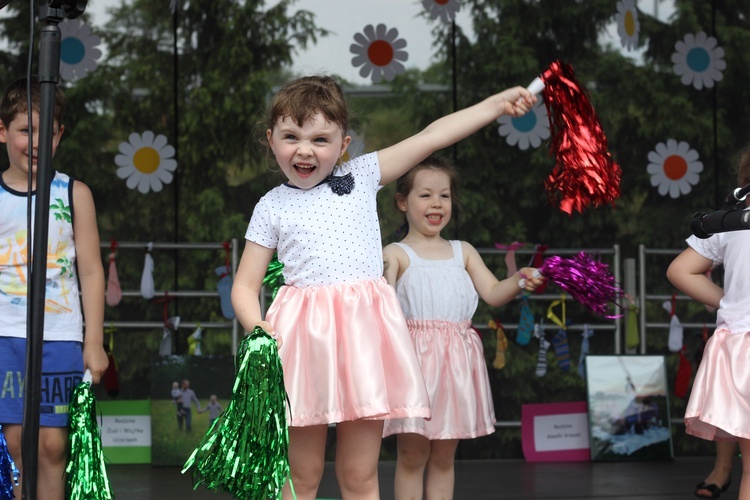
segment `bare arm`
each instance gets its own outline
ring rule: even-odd
[[[534,268],[524,267],[511,276],[501,281],[488,269],[477,250],[470,244],[466,242],[461,242],[467,271],[480,297],[492,307],[497,307],[507,304],[524,290],[518,286],[522,277],[526,278],[524,289],[532,291],[545,281],[543,277],[532,277]]]
[[[91,190],[84,184],[75,180],[73,187],[74,218],[73,222],[78,276],[81,288],[81,296],[85,326],[83,349],[84,368],[90,370],[93,382],[98,383],[108,366],[109,361],[103,346],[104,297],[105,289],[105,281],[95,207]]]
[[[710,279],[705,273],[714,265],[711,260],[704,257],[691,248],[687,248],[673,260],[667,271],[667,278],[676,288],[693,299],[718,310],[721,299],[724,295],[724,290]]]
[[[388,284],[395,287],[398,278],[402,272],[398,256],[398,252],[400,249],[395,245],[391,244],[383,248],[384,270],[384,277]]]
[[[513,116],[521,116],[530,110],[536,100],[535,96],[522,87],[514,87],[494,95],[472,106],[445,116],[433,122],[420,132],[394,145],[379,151],[378,156],[381,172],[381,185],[385,185],[395,180],[435,151],[448,147],[461,140],[505,114]]]
[[[232,305],[239,321],[246,332],[251,332],[255,326],[260,326],[269,334],[274,333],[272,326],[263,320],[260,304],[260,294],[267,269],[275,250],[267,248],[247,240],[237,271],[233,284],[231,294]]]

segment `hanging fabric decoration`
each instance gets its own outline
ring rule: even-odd
[[[145,252],[144,265],[141,280],[140,289],[140,293],[142,297],[148,300],[154,298],[155,292],[153,275],[154,267],[154,262],[151,253],[153,247],[153,243],[149,242],[146,247]]]
[[[173,334],[176,334],[180,324],[181,318],[178,316],[169,317],[168,302],[174,298],[169,296],[168,292],[164,292],[164,298],[154,300],[157,303],[162,303],[163,307],[163,319],[162,338],[160,343],[159,352],[159,356],[169,356],[173,354]]]
[[[109,326],[106,331],[109,335],[109,342],[107,347],[105,344],[105,352],[107,355],[109,362],[107,369],[102,377],[104,386],[106,391],[111,397],[115,397],[119,395],[119,367],[113,352],[114,338],[114,333],[118,330],[113,326]]]
[[[122,292],[118,276],[116,264],[116,248],[120,245],[113,239],[111,239],[110,248],[108,274],[105,296],[106,304],[111,307],[116,307],[120,302],[122,298]]]
[[[528,86],[528,90],[535,94],[543,93],[551,130],[550,153],[557,161],[552,173],[546,179],[545,184],[552,199],[559,198],[560,209],[569,214],[574,210],[581,212],[590,205],[612,204],[620,193],[621,168],[612,158],[607,149],[607,140],[588,96],[588,92],[577,80],[571,65],[556,61]]]
[[[635,299],[627,294],[624,295],[628,303],[626,314],[626,349],[635,349],[638,345],[640,341],[640,337],[638,329],[638,308]]]
[[[585,358],[589,354],[590,350],[589,338],[594,335],[594,331],[590,328],[589,324],[584,324],[583,328],[581,348],[579,360],[578,365],[578,372],[581,378],[585,380],[586,376]]]
[[[679,364],[675,380],[674,391],[674,395],[679,398],[684,398],[688,393],[692,372],[692,366],[685,355],[686,347],[683,346],[679,353]]]
[[[614,278],[609,272],[607,264],[595,260],[583,251],[571,258],[565,258],[554,256],[547,258],[541,266],[534,272],[534,277],[542,276],[555,283],[590,311],[596,315],[608,318],[616,318],[622,316],[608,314],[608,303],[612,302],[615,306],[619,306],[615,299],[625,293],[614,283]],[[521,279],[518,284],[522,289],[525,285],[525,280]]]
[[[676,315],[676,293],[673,293],[672,300],[664,301],[662,305],[665,310],[670,313],[670,318],[668,342],[668,349],[672,352],[679,352],[683,348],[684,342],[683,327],[680,321]]]
[[[201,344],[202,336],[202,330],[199,322],[195,330],[187,339],[188,343],[188,354],[195,356],[201,356],[202,354]]]
[[[515,250],[522,248],[527,244],[515,241],[507,245],[499,243],[495,243],[495,248],[501,250],[508,250],[505,256],[505,260],[507,272],[507,277],[514,275],[518,270],[516,261],[515,256]]]
[[[570,354],[566,328],[566,319],[565,294],[562,294],[560,300],[551,301],[547,311],[547,318],[560,327],[552,339],[552,346],[554,350],[559,368],[564,372],[570,371]],[[559,306],[561,313],[559,318],[555,313],[554,308]]]
[[[10,499],[14,498],[14,486],[19,486],[19,471],[8,449],[8,445],[2,430],[2,425],[0,425],[0,499]]]
[[[524,293],[521,298],[519,309],[520,315],[517,330],[516,343],[523,346],[528,344],[534,330],[534,318],[530,308],[528,294]]]
[[[394,28],[387,28],[385,24],[378,24],[377,27],[366,25],[362,32],[354,35],[354,43],[350,45],[350,52],[355,55],[352,59],[352,64],[355,68],[361,66],[359,73],[362,78],[370,77],[373,83],[377,84],[383,80],[392,81],[396,75],[405,72],[405,67],[402,63],[408,59],[408,54],[404,49],[407,45],[406,40],[398,37],[398,30]]]
[[[499,320],[491,319],[488,324],[488,327],[496,332],[496,344],[495,357],[493,361],[493,367],[498,370],[500,370],[504,368],[506,364],[508,341],[502,325]]]
[[[225,251],[225,265],[216,268],[215,271],[220,278],[217,284],[217,290],[219,295],[222,314],[225,319],[232,320],[236,317],[231,301],[231,292],[233,281],[232,272],[232,268],[230,264],[230,246],[229,242],[224,242],[223,247]]]
[[[258,499],[262,498],[277,499],[281,497],[281,489],[289,477],[287,411],[287,395],[285,390],[282,366],[278,354],[276,341],[257,326],[239,345],[236,363],[236,377],[231,401],[225,411],[219,416],[185,463],[182,474],[192,468],[195,487],[203,485],[208,489],[229,493],[236,498]]]
[[[91,387],[92,381],[91,373],[87,370],[82,381],[73,390],[69,410],[69,456],[66,468],[66,499],[73,500],[108,500],[114,498],[107,474],[101,438],[100,430],[96,420],[97,408],[95,396]]]
[[[538,324],[534,324],[534,336],[539,339],[539,345],[538,358],[535,373],[537,377],[542,377],[546,375],[547,369],[547,352],[551,344],[546,340],[543,327]]]
[[[90,27],[80,18],[75,20],[68,19],[59,24],[60,32],[60,64],[59,69],[60,77],[67,81],[73,81],[81,79],[97,68],[98,64],[97,60],[102,56],[102,52],[98,47],[101,42],[100,37],[92,33]]]

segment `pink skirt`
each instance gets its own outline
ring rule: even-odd
[[[750,439],[750,332],[735,334],[726,329],[718,328],[708,340],[695,378],[685,414],[685,421],[687,433],[709,440],[735,440],[739,438]]]
[[[432,417],[430,421],[415,418],[390,420],[385,423],[384,436],[402,433],[417,433],[431,440],[440,439],[467,439],[494,433],[495,414],[482,343],[469,321],[458,323],[439,321],[408,320],[407,324],[416,350],[431,402]]]
[[[362,419],[383,419],[413,417],[430,418],[430,408],[425,385],[403,315],[393,288],[382,279],[345,284],[300,288],[282,286],[267,313],[266,318],[283,340],[279,353],[284,371],[284,379],[290,402],[290,426],[301,427]]]

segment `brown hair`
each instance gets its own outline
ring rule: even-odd
[[[741,188],[749,184],[750,184],[750,143],[742,149],[738,155],[737,166],[737,185]]]
[[[269,105],[263,121],[263,133],[265,138],[265,130],[272,129],[280,119],[289,117],[300,127],[317,113],[321,113],[329,122],[337,124],[345,135],[349,126],[349,120],[347,103],[342,89],[332,77],[322,75],[302,77],[287,84],[280,88],[273,97]]]
[[[28,113],[28,99],[29,93],[27,87],[27,78],[21,78],[14,81],[6,87],[0,100],[0,120],[6,127],[15,119],[18,114]],[[37,79],[33,78],[29,83],[32,112],[41,113],[41,87]],[[65,103],[65,98],[61,89],[55,86],[55,99],[53,117],[58,126],[63,125],[63,111]]]
[[[432,170],[446,173],[449,177],[451,194],[451,203],[454,221],[456,226],[460,225],[460,218],[463,207],[459,194],[459,175],[456,167],[445,158],[435,155],[431,155],[419,163],[402,176],[397,179],[394,197],[394,203],[398,209],[398,202],[407,198],[413,187],[415,175],[422,170]],[[408,231],[408,223],[404,214],[405,224],[397,231],[401,236],[405,236]]]

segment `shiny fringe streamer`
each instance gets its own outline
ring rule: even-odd
[[[544,83],[543,95],[550,123],[550,154],[556,158],[556,165],[544,183],[554,199],[560,197],[560,209],[569,214],[574,210],[581,212],[589,205],[612,204],[620,193],[621,168],[612,158],[607,149],[607,140],[588,96],[588,92],[576,79],[573,68],[569,65],[556,60],[540,77]]]
[[[607,264],[595,260],[583,251],[571,258],[564,258],[557,256],[553,256],[546,259],[538,270],[544,277],[560,286],[564,290],[593,313],[606,318],[616,318],[623,315],[608,315],[608,302],[620,306],[616,299],[624,294],[623,290],[616,286],[614,278],[609,272]]]
[[[245,336],[238,348],[236,372],[232,398],[228,406],[211,427],[185,464],[182,473],[192,468],[195,490],[201,484],[210,489],[229,493],[238,499],[276,499],[281,497],[281,490],[290,473],[288,458],[287,397],[285,389],[281,362],[277,352],[276,341],[257,326],[250,335]]]
[[[271,291],[272,299],[275,299],[278,289],[284,284],[284,280],[282,272],[284,266],[278,259],[277,254],[274,254],[272,259],[269,264],[263,282],[265,286],[269,287]]]
[[[2,431],[2,427],[0,424],[0,500],[9,500],[14,498],[14,494],[13,490],[14,486],[18,486],[19,472],[9,452],[6,439]]]
[[[91,384],[87,379],[88,372],[83,381],[73,389],[69,410],[69,455],[66,470],[66,499],[73,500],[109,500],[114,498],[107,474],[100,431],[96,420],[97,410],[96,401]]]

